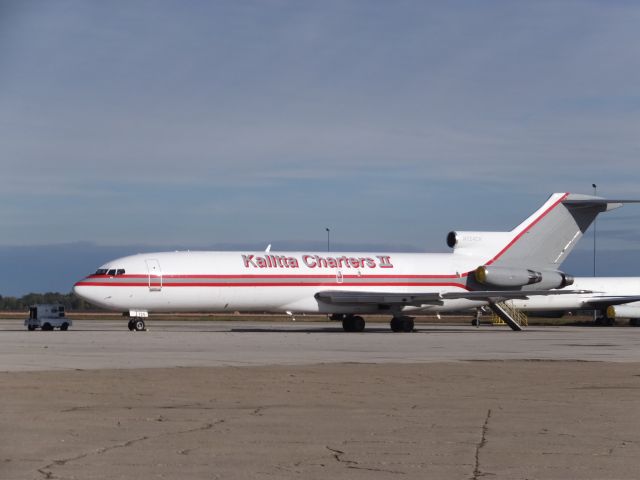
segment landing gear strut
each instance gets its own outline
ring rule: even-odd
[[[482,313],[482,309],[481,308],[477,308],[476,310],[475,317],[472,319],[471,324],[473,326],[479,327]]]

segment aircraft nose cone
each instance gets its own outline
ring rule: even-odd
[[[72,288],[74,294],[84,299],[88,299],[86,294],[87,288],[86,286],[82,286],[81,283],[83,281],[80,281],[75,284],[74,283],[73,290]]]

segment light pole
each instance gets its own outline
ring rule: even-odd
[[[597,216],[593,223],[594,228],[593,235],[593,276],[595,279],[596,273],[596,222]],[[598,310],[593,310],[593,317],[594,323],[597,322],[598,314]],[[592,185],[594,196],[597,196],[597,186],[594,182]]]
[[[596,216],[593,223],[594,227],[593,240],[593,275],[595,278],[596,274],[596,237],[597,229],[596,222],[597,218]],[[594,182],[592,185],[594,192],[594,196],[597,196],[597,186]]]
[[[330,250],[330,230],[327,226],[325,229],[327,233],[327,252],[331,251]]]

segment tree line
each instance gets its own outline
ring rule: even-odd
[[[67,311],[96,311],[100,309],[90,304],[72,293],[65,294],[54,292],[48,292],[46,293],[30,293],[18,298],[19,297],[4,296],[0,295],[0,311],[28,311],[29,306],[36,304],[60,304],[64,306]]]

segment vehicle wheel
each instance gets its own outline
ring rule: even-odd
[[[342,322],[343,328],[345,332],[353,332],[354,330],[354,326],[353,317],[347,317],[342,320]]]
[[[128,328],[130,331],[134,331],[135,328],[134,321],[130,319],[128,322]]]
[[[136,319],[134,322],[134,329],[137,331],[144,331],[145,329],[145,324],[144,320],[140,319]]]
[[[33,331],[37,328],[35,326],[31,325],[28,326],[28,331]]]
[[[402,319],[400,318],[393,317],[390,323],[391,330],[394,332],[401,332],[402,330]]]
[[[67,331],[69,326],[70,325],[66,322],[65,322],[60,326],[60,330],[63,331]]]
[[[402,331],[408,333],[408,332],[412,332],[414,329],[414,320],[411,318],[407,317],[407,318],[402,319]]]
[[[360,316],[356,316],[352,318],[352,330],[350,331],[356,332],[360,332],[364,331],[365,327],[366,324],[364,319]]]
[[[50,331],[54,329],[50,323],[46,323],[42,325],[41,329],[44,331]]]
[[[475,318],[471,320],[471,325],[474,326],[478,326],[479,324],[479,320]]]
[[[602,317],[597,317],[594,322],[596,326],[600,326],[604,325],[604,318]]]

